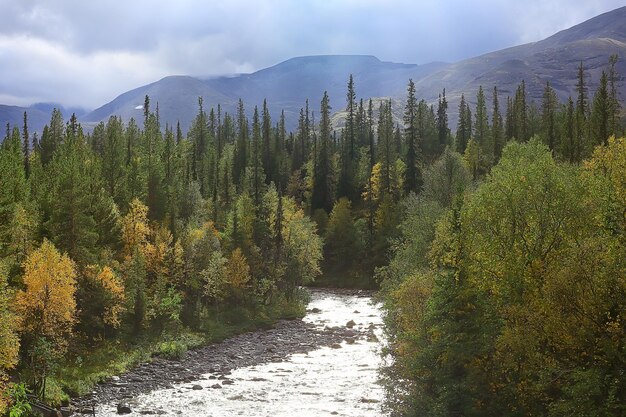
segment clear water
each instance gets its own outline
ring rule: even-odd
[[[235,382],[220,389],[209,388],[217,382],[209,373],[197,381],[176,385],[171,389],[160,390],[139,396],[130,402],[133,412],[131,416],[150,414],[169,416],[212,416],[287,417],[356,416],[361,417],[382,416],[381,405],[384,391],[378,382],[378,368],[381,362],[379,351],[381,343],[371,338],[350,344],[345,341],[341,343],[341,348],[321,348],[305,354],[298,354],[287,357],[284,362],[264,364],[236,369],[227,377]],[[308,309],[318,308],[320,313],[308,313],[304,320],[322,328],[326,326],[345,326],[350,319],[357,323],[355,329],[371,330],[382,341],[382,320],[380,306],[373,304],[369,297],[361,297],[315,291]],[[105,404],[96,410],[98,416],[116,416],[116,404]],[[191,390],[192,385],[202,385],[203,390]]]

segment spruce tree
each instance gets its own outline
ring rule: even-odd
[[[23,137],[23,149],[24,169],[25,175],[28,180],[30,173],[30,142],[28,126],[27,113],[28,112],[24,111],[23,116],[23,129],[22,133]]]
[[[587,88],[585,80],[585,74],[583,64],[581,60],[578,70],[577,81],[576,87],[577,93],[575,127],[574,159],[575,162],[581,162],[585,155],[587,144],[588,122],[588,109]]]
[[[262,113],[262,124],[261,128],[262,134],[262,165],[263,169],[266,174],[266,181],[268,184],[275,179],[275,168],[273,159],[275,155],[271,145],[271,119],[267,104],[267,100],[264,98]]]
[[[474,138],[480,147],[481,157],[486,167],[490,167],[493,163],[493,153],[494,149],[493,142],[490,132],[487,113],[486,100],[482,86],[480,86],[477,95],[477,99],[474,128]]]
[[[407,89],[407,101],[405,107],[404,116],[406,148],[406,166],[404,184],[405,195],[411,192],[418,193],[421,189],[421,175],[419,174],[418,159],[418,139],[417,118],[418,104],[415,95],[415,85],[412,79],[409,79],[409,83]]]
[[[262,154],[261,156],[262,148],[261,127],[259,118],[259,114],[257,106],[255,106],[253,118],[252,131],[252,141],[250,166],[252,171],[253,190],[252,188],[255,206],[259,207],[260,201],[262,166]]]
[[[545,142],[553,153],[557,146],[556,113],[558,101],[556,93],[548,81],[544,90],[542,102],[542,113],[541,115],[542,137]]]
[[[317,161],[314,165],[314,180],[311,200],[312,210],[323,209],[328,213],[332,210],[333,200],[331,189],[331,170],[329,150],[331,137],[330,114],[330,106],[327,92],[325,91],[321,102],[320,115],[320,142],[319,151],[316,159]]]
[[[619,80],[619,76],[615,68],[618,58],[617,54],[612,54],[609,59],[609,69],[608,73],[609,95],[609,136],[617,136],[620,132],[619,120],[621,108],[618,96],[617,83]]]
[[[493,144],[494,164],[498,162],[501,156],[504,145],[504,136],[502,122],[502,117],[500,112],[497,87],[494,86],[493,95],[493,107],[492,118],[491,135]]]
[[[462,154],[464,153],[471,136],[470,131],[469,122],[467,118],[467,106],[464,95],[462,93],[459,105],[459,111],[456,138],[456,151]]]
[[[235,153],[235,157],[233,165],[233,182],[239,187],[241,183],[242,176],[248,163],[248,123],[245,114],[243,101],[239,98],[237,114],[237,139]]]
[[[378,132],[378,160],[381,165],[381,190],[387,194],[392,194],[393,186],[393,172],[394,172],[396,156],[393,138],[394,131],[391,107],[391,100],[381,103],[379,111]]]
[[[439,96],[437,114],[437,127],[439,143],[439,151],[438,153],[442,151],[448,143],[449,130],[448,125],[448,120],[447,111],[448,105],[445,94],[445,87],[441,96]]]
[[[600,144],[606,145],[608,141],[610,129],[612,105],[610,101],[608,81],[607,74],[602,70],[599,87],[594,96],[593,104],[591,114],[590,126],[592,142],[594,146]]]

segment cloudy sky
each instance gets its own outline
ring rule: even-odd
[[[538,40],[599,14],[624,5],[624,0],[267,0],[0,0],[0,104],[26,105],[36,102],[56,102],[67,106],[98,107],[125,91],[173,74],[204,76],[254,71],[296,56],[320,54],[372,54],[383,60],[418,64],[437,60],[452,62],[501,48]]]

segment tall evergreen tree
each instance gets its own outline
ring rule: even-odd
[[[494,86],[493,95],[493,104],[492,119],[491,134],[493,145],[494,163],[498,162],[501,156],[504,145],[504,135],[502,123],[503,123],[501,113],[500,114],[498,95],[497,87]]]
[[[554,152],[557,147],[556,115],[558,100],[556,93],[548,81],[544,90],[542,102],[541,127],[542,125],[542,137],[544,141],[548,146],[550,150]]]
[[[409,83],[407,89],[407,99],[404,113],[405,137],[407,150],[406,157],[406,165],[404,186],[406,194],[413,192],[417,193],[421,187],[418,183],[418,169],[417,164],[418,160],[417,151],[417,116],[418,104],[415,95],[415,86],[413,80],[409,78]]]
[[[394,132],[391,104],[391,100],[381,103],[379,111],[378,132],[378,160],[381,165],[381,191],[387,194],[392,194],[393,186],[394,185],[393,176],[395,166],[396,156],[394,142],[393,138]]]
[[[574,102],[571,96],[570,96],[564,110],[565,113],[564,118],[564,125],[562,128],[563,131],[562,148],[563,155],[568,162],[572,163],[576,162],[576,142],[575,119],[576,121]]]
[[[617,74],[616,67],[618,56],[614,54],[609,57],[609,69],[608,73],[609,95],[609,135],[617,136],[619,133],[619,121],[621,106],[619,101],[617,84],[619,80],[619,75]]]
[[[606,72],[602,71],[599,86],[594,96],[590,122],[590,131],[592,140],[594,146],[600,144],[607,145],[611,126],[611,115],[612,107],[608,83],[608,78]]]
[[[481,85],[479,88],[477,95],[477,99],[474,128],[474,138],[480,148],[482,161],[486,167],[490,167],[493,163],[494,156],[493,153],[494,149],[492,136],[490,134],[485,94]]]
[[[332,209],[333,203],[331,175],[332,175],[330,156],[329,153],[331,136],[330,113],[331,109],[327,92],[325,91],[321,102],[320,115],[320,144],[317,158],[317,163],[314,164],[314,178],[311,201],[312,209],[324,209],[328,214]]]
[[[515,98],[513,102],[513,127],[514,131],[513,133],[516,140],[524,142],[528,140],[528,107],[526,97],[526,91],[525,80],[522,80],[516,91]]]
[[[587,88],[585,78],[585,73],[582,60],[578,68],[577,82],[576,86],[577,94],[576,108],[575,127],[574,159],[575,162],[581,162],[585,155],[587,145],[588,123],[588,107]]]
[[[447,111],[448,105],[445,94],[445,87],[443,93],[439,96],[437,114],[437,119],[436,117],[439,143],[439,151],[440,153],[448,143],[449,132],[448,123],[448,118]]]
[[[44,166],[48,164],[52,159],[53,155],[57,148],[63,141],[65,136],[63,119],[60,110],[54,108],[52,114],[50,124],[44,129],[40,144],[40,151],[41,161]]]
[[[23,118],[23,128],[22,132],[23,138],[23,149],[24,169],[26,178],[28,179],[30,175],[30,140],[28,126],[27,113],[28,112],[24,111]]]
[[[468,113],[467,109],[468,109],[464,95],[462,93],[461,98],[459,105],[459,111],[456,138],[456,148],[457,152],[463,154],[471,137],[471,127],[470,122],[467,117]]]
[[[275,172],[273,159],[275,154],[272,146],[271,117],[267,105],[267,100],[264,98],[262,113],[262,124],[261,128],[262,134],[262,166],[266,176],[266,182],[268,183],[275,179]]]
[[[233,181],[238,186],[240,185],[242,176],[248,163],[248,123],[245,114],[243,101],[239,98],[237,114],[237,140],[235,152],[235,157],[233,165]]]
[[[261,124],[259,118],[258,108],[255,106],[253,118],[252,131],[252,137],[250,165],[252,172],[252,179],[253,183],[252,190],[255,206],[258,207],[260,203],[261,193],[261,185],[263,173],[262,160],[262,149]]]

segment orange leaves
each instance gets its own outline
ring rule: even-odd
[[[76,302],[74,296],[76,289],[76,274],[74,262],[66,255],[60,254],[51,242],[45,239],[40,248],[30,254],[25,263],[24,283],[27,289],[18,293],[16,299],[17,310],[21,319],[20,325],[21,331],[49,338],[56,341],[58,345],[64,345],[63,339],[71,333],[72,327],[76,320]]]

